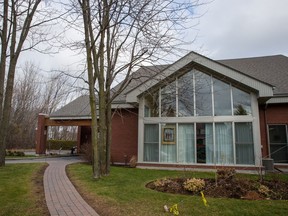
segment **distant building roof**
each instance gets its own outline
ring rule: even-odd
[[[281,55],[276,55],[274,56],[255,57],[238,59],[218,60],[217,62],[223,65],[247,75],[265,83],[275,86],[274,95],[288,95],[288,57]],[[131,74],[127,87],[113,100],[113,104],[125,104],[126,93],[132,90],[137,87],[144,82],[152,78],[170,65],[159,65],[157,66],[144,66],[139,69],[135,72]],[[51,118],[79,118],[77,119],[86,118],[90,118],[91,112],[90,113],[89,96],[87,95],[83,95],[58,110],[50,115]],[[116,92],[121,88],[122,81],[111,90],[112,94]]]

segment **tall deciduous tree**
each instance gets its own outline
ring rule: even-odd
[[[182,39],[180,35],[189,25],[194,15],[193,10],[200,3],[197,1],[184,0],[179,1],[175,0],[144,0],[140,1],[130,0],[71,0],[73,6],[77,15],[81,14],[83,21],[82,25],[84,30],[86,54],[86,58],[89,86],[90,101],[92,118],[92,141],[94,156],[94,167],[93,172],[95,178],[109,174],[110,168],[111,118],[111,103],[125,88],[130,82],[132,70],[144,62],[155,62],[167,54],[177,53]],[[111,92],[112,83],[120,77],[124,80],[118,88]],[[99,111],[98,120],[97,119],[96,106]],[[99,137],[97,137],[97,131],[99,131]]]
[[[5,165],[5,143],[10,117],[15,73],[18,60],[22,51],[30,49],[36,49],[36,46],[48,39],[47,28],[48,23],[57,18],[53,14],[55,11],[46,10],[43,1],[39,0],[29,0],[25,1],[21,0],[5,0],[0,2],[0,34],[1,46],[0,69],[0,148],[0,166]]]

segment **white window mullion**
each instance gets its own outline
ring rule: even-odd
[[[235,129],[235,122],[232,122],[232,133],[233,147],[233,163],[236,164],[236,144]]]
[[[197,127],[196,123],[193,123],[194,127],[194,163],[197,163],[197,158],[198,160],[197,155],[197,134],[196,125]]]
[[[175,81],[176,89],[175,91],[176,95],[176,117],[178,117],[178,112],[179,114],[178,109],[178,79],[177,77]]]
[[[159,153],[158,159],[159,157],[158,162],[161,162],[161,147],[162,139],[161,141],[162,137],[161,134],[162,136],[162,124],[160,123],[158,124],[159,130],[159,136],[158,141],[159,139],[158,150],[158,155]]]
[[[211,94],[212,98],[211,96],[212,100],[212,116],[215,116],[214,105],[214,92],[213,79],[211,74],[210,78],[211,82]]]
[[[161,93],[161,88],[159,88],[158,93],[159,97],[158,98],[159,107],[158,108],[159,112],[158,110],[159,114],[158,116],[161,117],[161,110],[162,100],[161,96],[162,98]]]
[[[232,86],[230,82],[230,92],[231,98],[230,96],[231,104],[231,111],[232,111],[231,115],[233,116],[234,115],[234,111],[233,100],[233,95]]]
[[[215,127],[215,122],[212,123],[213,133],[213,163],[216,164],[216,142]]]
[[[178,123],[176,123],[176,162],[179,163],[179,144],[178,146],[179,140],[178,136],[179,132],[178,134],[179,127],[178,129]]]
[[[193,76],[192,80],[193,86],[193,110],[194,116],[198,115],[196,113],[196,90],[195,83],[196,85],[195,76],[195,71],[193,71]]]

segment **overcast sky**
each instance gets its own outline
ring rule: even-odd
[[[196,12],[203,15],[196,21],[200,23],[190,30],[187,36],[193,38],[197,35],[196,41],[185,48],[198,52],[215,60],[223,59],[240,58],[281,54],[288,56],[288,0],[215,0],[210,3],[197,8]],[[62,68],[73,68],[83,60],[69,52],[63,52],[53,58],[46,55],[34,54],[29,56],[35,63],[46,70]],[[23,56],[22,62],[28,58]]]
[[[205,55],[215,60],[220,59],[241,58],[245,57],[262,56],[281,54],[288,56],[288,0],[214,0],[213,2],[201,7],[200,13],[206,12],[199,20],[199,25],[195,27],[198,31],[198,36],[196,42],[191,48],[198,50],[202,45],[200,52]]]

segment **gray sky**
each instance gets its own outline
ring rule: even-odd
[[[199,25],[195,27],[198,31],[198,36],[196,42],[192,47],[196,50],[201,47],[200,53],[215,60],[220,59],[239,58],[280,54],[288,55],[288,0],[214,0],[213,2],[201,7],[199,13],[205,13],[199,20]]]
[[[187,37],[193,38],[197,35],[195,42],[185,48],[195,51],[210,58],[217,60],[221,59],[240,58],[281,54],[288,56],[288,0],[214,0],[213,2],[196,9],[197,13],[203,15],[198,19],[199,23],[187,33]],[[70,70],[76,67],[83,59],[71,52],[62,52],[54,57],[32,53],[24,55],[20,62],[23,62],[28,59],[32,60],[38,65],[46,70],[64,68]]]

